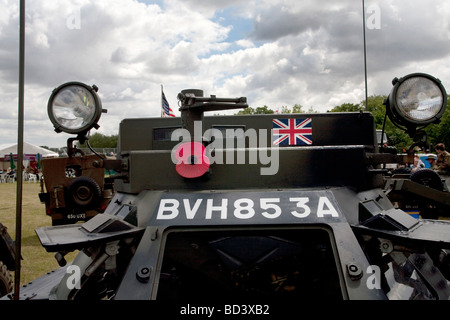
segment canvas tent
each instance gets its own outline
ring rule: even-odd
[[[23,145],[24,163],[24,167],[26,167],[29,161],[36,161],[36,155],[40,154],[42,158],[53,157],[58,157],[58,153],[52,151],[41,147],[30,144],[31,143],[24,142]],[[9,166],[10,160],[10,154],[12,154],[14,158],[15,162],[17,162],[17,144],[5,144],[0,146],[0,162],[2,166],[0,169],[6,170]]]

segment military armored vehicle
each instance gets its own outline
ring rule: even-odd
[[[1,297],[11,292],[13,288],[12,275],[11,277],[10,271],[13,271],[15,268],[15,249],[14,242],[7,231],[7,228],[0,222],[0,297]]]
[[[87,221],[98,213],[103,213],[112,197],[114,192],[113,182],[109,175],[105,178],[105,170],[100,162],[107,156],[98,154],[91,147],[86,136],[90,124],[79,123],[76,118],[63,118],[71,115],[67,113],[70,106],[65,105],[68,101],[77,103],[76,111],[78,116],[90,110],[95,112],[94,117],[99,118],[101,113],[107,111],[101,108],[101,102],[96,93],[97,88],[85,86],[79,83],[72,82],[55,89],[56,94],[52,95],[49,101],[50,105],[58,105],[57,109],[49,108],[49,116],[55,126],[55,132],[63,131],[77,134],[77,138],[68,138],[67,149],[68,157],[42,159],[41,164],[43,176],[41,182],[41,191],[39,195],[41,202],[45,204],[45,213],[52,218],[52,225],[59,225],[81,221]],[[74,145],[75,140],[82,144],[86,141],[93,154],[86,154]],[[59,124],[60,119],[65,119],[64,127]],[[94,105],[98,105],[99,109],[88,109]],[[81,130],[79,128],[74,126],[81,126]]]
[[[115,194],[105,211],[84,223],[40,228],[35,231],[46,251],[55,252],[62,267],[32,282],[20,291],[20,299],[87,299],[201,301],[227,301],[231,299],[249,299],[244,301],[309,300],[323,301],[350,299],[448,299],[450,295],[450,222],[415,218],[394,206],[385,193],[384,164],[408,162],[408,156],[379,152],[373,116],[368,112],[344,113],[207,116],[204,112],[247,108],[246,97],[232,98],[205,97],[201,89],[188,89],[178,95],[181,117],[124,119],[120,124],[117,160],[97,159],[99,167],[117,171],[114,182]],[[388,117],[411,132],[439,120],[446,106],[447,94],[440,81],[426,74],[412,74],[396,80],[386,103]],[[75,99],[66,99],[65,106],[49,103],[58,125],[86,132],[86,128],[98,126],[99,103],[79,106]],[[71,264],[65,265],[64,254],[74,250],[80,251]],[[84,85],[77,85],[84,94],[93,92]]]

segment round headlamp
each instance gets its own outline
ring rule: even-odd
[[[439,120],[445,110],[447,99],[447,94],[445,89],[439,80],[427,74],[415,73],[393,81],[394,86],[389,96],[387,106],[388,114],[393,122],[400,126],[404,126],[410,129],[420,126],[424,126]]]
[[[69,82],[60,86],[53,91],[48,102],[48,115],[55,128],[55,131],[59,132],[63,131],[72,134],[77,134],[89,131],[93,127],[98,128],[97,123],[103,111],[101,101],[96,92],[98,89],[95,85],[91,87],[83,83],[77,82]]]

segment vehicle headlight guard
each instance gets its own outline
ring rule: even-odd
[[[97,93],[98,88],[95,86],[89,86],[80,82],[69,82],[60,86],[53,91],[48,102],[48,115],[55,128],[55,131],[59,132],[63,131],[72,134],[78,134],[87,132],[93,127],[98,128],[98,122],[103,111],[101,101]]]
[[[415,131],[417,127],[424,127],[431,123],[438,123],[444,112],[447,102],[447,93],[441,81],[430,75],[423,73],[414,73],[399,79],[397,77],[392,81],[394,86],[386,102],[387,111],[388,115],[392,122],[398,126],[405,127],[410,132]]]

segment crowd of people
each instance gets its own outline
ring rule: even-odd
[[[435,155],[428,155],[427,160],[429,164],[431,169],[437,171],[439,174],[450,175],[450,153],[445,149],[445,145],[442,143],[437,143],[434,148],[437,154],[437,158]],[[414,159],[414,163],[410,165],[412,173],[425,167],[424,162],[420,159],[418,155],[415,155]]]

